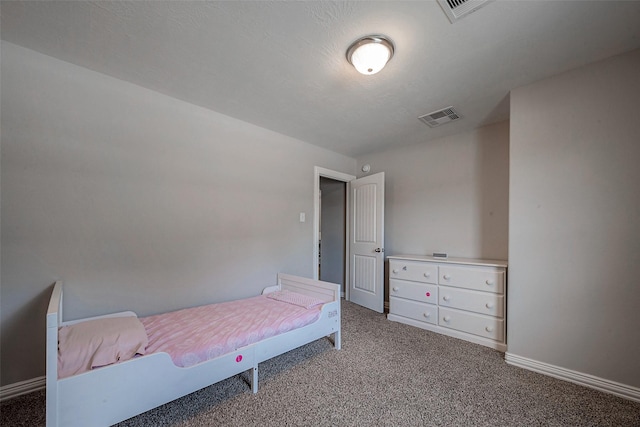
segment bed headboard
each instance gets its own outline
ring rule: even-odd
[[[62,323],[62,303],[63,299],[62,286],[62,281],[56,281],[51,295],[47,312],[47,327],[53,326],[57,326]]]
[[[321,281],[280,273],[278,275],[278,286],[282,289],[287,289],[306,295],[312,296],[327,302],[340,301],[340,285],[333,283]]]
[[[61,281],[57,281],[54,286],[47,311],[46,322],[46,409],[47,425],[57,425],[57,379],[58,328],[62,321],[62,305],[63,297]]]

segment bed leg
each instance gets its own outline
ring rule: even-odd
[[[258,392],[258,366],[256,363],[256,366],[252,368],[252,382],[251,380],[252,391],[254,394]]]
[[[340,350],[341,348],[341,331],[338,331],[334,333],[334,346],[336,350]]]

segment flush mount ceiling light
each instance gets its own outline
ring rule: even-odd
[[[394,45],[386,36],[380,35],[369,35],[356,40],[348,49],[346,53],[347,60],[355,67],[358,72],[367,75],[375,74],[380,71],[393,56],[394,52]]]

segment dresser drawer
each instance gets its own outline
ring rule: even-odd
[[[397,260],[390,260],[389,265],[389,275],[390,279],[398,279],[436,284],[438,276],[438,269],[437,265],[428,263]]]
[[[392,296],[424,302],[433,304],[437,304],[438,298],[438,286],[433,284],[420,283],[401,280],[390,279],[390,297]]]
[[[439,311],[438,324],[441,326],[465,332],[499,341],[504,341],[504,321],[497,318],[443,307],[439,307]]]
[[[439,286],[439,305],[442,306],[465,310],[497,317],[504,317],[504,296],[494,293],[482,292],[444,286]]]
[[[434,305],[390,296],[390,313],[393,314],[406,317],[426,323],[437,324],[438,318],[438,307]]]
[[[443,285],[452,286],[501,294],[504,292],[505,274],[504,270],[500,269],[461,267],[457,266],[441,265],[439,268],[438,284]]]

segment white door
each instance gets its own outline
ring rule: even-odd
[[[382,313],[384,306],[384,171],[373,175],[354,180],[349,183],[351,207],[350,216],[349,248],[350,264],[349,299],[353,302],[375,311]]]

